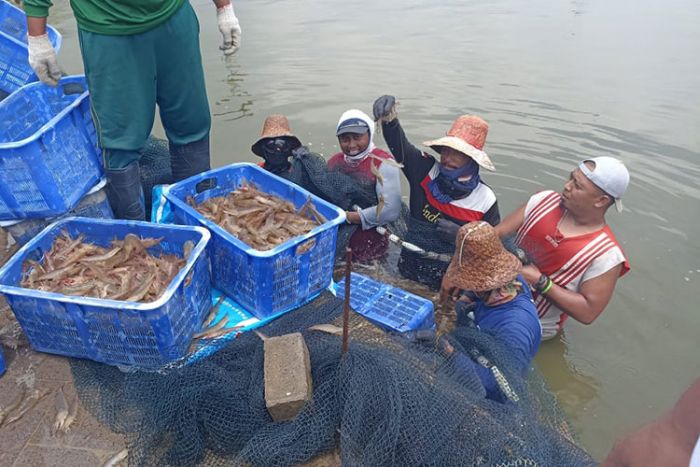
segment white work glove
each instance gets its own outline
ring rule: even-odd
[[[44,34],[39,36],[28,36],[28,62],[40,80],[46,84],[56,86],[61,76],[61,71],[58,65],[56,53],[48,38],[48,34]]]
[[[229,4],[222,8],[217,8],[217,20],[219,29],[223,36],[223,45],[219,48],[223,50],[225,55],[230,55],[235,53],[240,46],[241,38],[241,33],[242,33],[238,19],[234,12],[233,5]]]

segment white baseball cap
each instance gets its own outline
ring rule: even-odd
[[[597,186],[607,194],[614,198],[616,208],[619,213],[623,208],[621,198],[625,191],[629,183],[630,177],[628,170],[622,162],[612,157],[602,156],[583,161],[579,164],[579,168],[584,175]],[[590,170],[586,163],[589,162],[594,164],[594,168]]]

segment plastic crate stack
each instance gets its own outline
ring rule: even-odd
[[[434,307],[431,301],[400,289],[356,273],[351,273],[351,282],[350,304],[352,309],[383,329],[395,332],[405,332],[435,328],[434,315]],[[344,279],[334,285],[335,294],[340,298],[344,297],[345,280]]]
[[[96,134],[90,110],[89,95],[84,76],[63,77],[55,88],[39,82],[28,84],[17,90],[0,103],[0,221],[46,218],[63,215],[75,207],[85,195],[99,183],[103,175],[101,152],[97,146]]]
[[[0,226],[12,230],[15,240],[24,243],[50,222],[77,208],[80,215],[113,218],[109,205],[93,196],[87,200],[83,199],[88,193],[95,194],[103,174],[101,155],[91,114],[86,82],[83,76],[63,77],[55,88],[39,82],[28,63],[26,14],[5,0],[0,0],[0,222]],[[61,35],[49,25],[47,32],[50,40],[56,50],[60,49]]]
[[[258,318],[263,319],[297,308],[319,294],[331,284],[338,227],[345,219],[345,213],[339,208],[313,195],[304,189],[253,164],[239,163],[206,172],[174,184],[165,191],[165,196],[171,206],[175,224],[199,225],[211,230],[212,236],[210,251],[213,286],[222,291]],[[198,204],[211,197],[224,196],[242,185],[245,182],[252,182],[262,191],[282,198],[293,203],[297,209],[301,208],[310,196],[315,208],[328,221],[304,235],[293,238],[270,250],[264,251],[255,250],[200,214],[185,201],[191,196]],[[201,186],[210,186],[205,190],[201,190]]]

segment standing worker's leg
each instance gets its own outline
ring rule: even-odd
[[[210,169],[209,136],[211,118],[205,86],[199,43],[199,23],[189,2],[185,2],[175,15],[158,29],[159,33],[157,40],[157,99],[163,124],[170,146],[172,175],[175,182]]]
[[[96,34],[80,30],[79,38],[90,95],[92,109],[100,145],[102,149],[106,175],[108,180],[107,189],[108,198],[117,218],[139,220],[145,219],[145,212],[138,160],[152,128],[155,113],[156,91],[155,79],[156,69],[150,32],[128,36],[115,36]]]

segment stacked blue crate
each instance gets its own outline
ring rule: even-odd
[[[15,91],[24,85],[38,80],[28,62],[27,29],[25,12],[5,0],[0,0],[0,101],[5,96]],[[56,52],[60,50],[62,39],[61,35],[51,26],[47,26],[48,37]]]
[[[89,95],[84,76],[63,77],[55,88],[41,83],[32,83],[21,88],[0,103],[0,220],[10,220],[58,216],[73,208],[87,192],[97,184],[103,173],[101,157],[90,110]]]
[[[0,226],[10,233],[17,244],[21,246],[28,242],[44,229],[48,225],[58,220],[68,217],[82,217],[106,219],[113,219],[114,215],[108,200],[106,192],[106,179],[103,179],[81,199],[77,206],[65,214],[54,218],[44,218],[9,221],[0,221]]]

